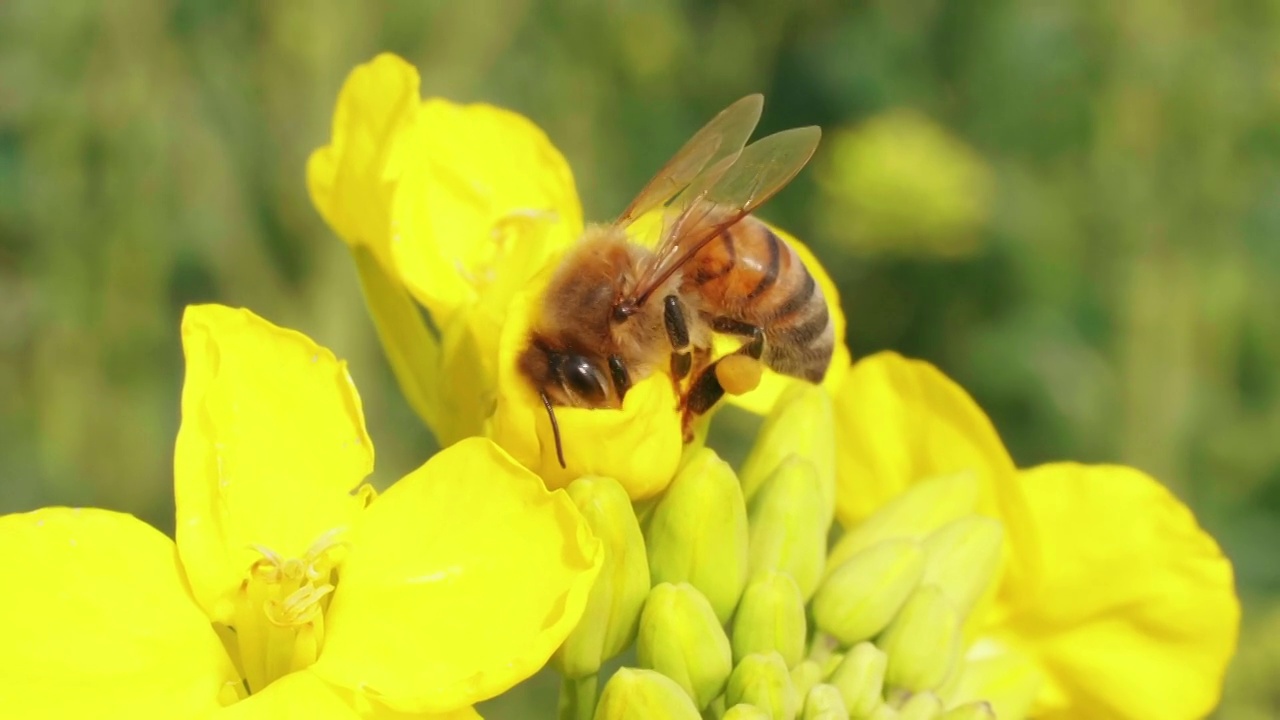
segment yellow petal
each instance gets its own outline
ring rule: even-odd
[[[540,669],[580,618],[603,556],[600,544],[565,492],[548,492],[536,477],[486,439],[472,438],[453,445],[391,487],[364,512],[352,535],[351,546],[327,617],[328,634],[315,670],[331,683],[379,697],[387,705],[404,712],[442,712],[464,707],[502,692]]]
[[[393,252],[400,277],[441,326],[448,324],[455,309],[479,304],[486,306],[497,323],[489,343],[496,348],[497,331],[511,297],[550,259],[558,257],[582,232],[582,213],[571,173],[565,160],[539,128],[517,113],[487,105],[460,105],[436,98],[422,103],[405,154],[406,169],[395,196],[393,212]]]
[[[1061,463],[1042,466],[1022,473],[1030,513],[1042,540],[1045,568],[1036,587],[1014,587],[1012,614],[1001,634],[1039,659],[1054,686],[1046,692],[1066,699],[1068,704],[1043,717],[1064,718],[1202,718],[1217,705],[1226,666],[1236,648],[1240,612],[1231,565],[1212,538],[1199,528],[1191,511],[1155,480],[1132,468]]]
[[[307,181],[313,203],[332,229],[350,245],[368,245],[384,268],[392,268],[389,250],[391,199],[404,155],[397,151],[404,130],[412,125],[419,103],[419,78],[416,69],[394,54],[381,54],[370,62],[359,66],[349,75],[338,97],[330,145],[313,152],[308,162]]]
[[[225,708],[216,714],[216,720],[275,720],[279,718],[296,718],[300,720],[418,720],[473,720],[481,717],[470,707],[441,714],[408,714],[395,711],[356,693],[330,685],[313,672],[304,670],[287,675],[272,683],[260,692]]]
[[[442,406],[440,397],[446,385],[441,366],[442,358],[440,342],[425,324],[420,308],[396,278],[390,277],[369,248],[354,245],[351,249],[356,264],[364,296],[385,352],[406,400],[442,444],[448,444],[443,438],[452,431],[451,414]]]
[[[231,662],[207,618],[187,591],[172,540],[132,516],[95,509],[47,508],[33,512],[0,517],[0,551],[10,583],[0,597],[0,636],[5,640],[0,655],[0,703],[4,717],[80,717],[89,718],[196,717],[216,708],[224,685],[238,681]]]
[[[841,384],[836,398],[837,452],[837,516],[847,528],[861,521],[912,484],[940,476],[973,471],[981,486],[979,511],[1001,520],[1008,534],[1008,545],[1015,554],[1014,572],[1031,578],[1038,562],[1037,545],[1017,480],[1014,465],[989,419],[966,392],[930,364],[884,351],[856,362]]]
[[[227,623],[231,617],[229,594],[236,590],[249,566],[261,555],[250,546],[261,545],[285,557],[299,557],[325,532],[348,525],[363,501],[350,493],[373,468],[373,448],[364,427],[361,403],[343,362],[302,334],[275,326],[246,310],[210,305],[188,307],[182,326],[186,371],[182,401],[182,417],[175,454],[175,488],[177,545],[196,598],[214,619]]]
[[[567,469],[559,465],[551,422],[533,384],[517,367],[517,356],[527,347],[529,324],[542,284],[536,280],[529,291],[516,295],[502,338],[499,357],[497,406],[490,427],[490,436],[519,462],[538,473],[553,488],[563,487],[578,477],[590,474],[618,479],[633,500],[648,498],[662,491],[673,480],[683,445],[678,399],[669,376],[658,373],[635,384],[628,392],[621,409],[555,408]]]
[[[769,225],[776,233],[794,248],[822,291],[833,322],[835,334],[835,349],[830,366],[822,382],[823,387],[834,393],[840,385],[848,371],[851,358],[845,342],[847,322],[842,310],[836,285],[812,251],[793,236],[775,226]],[[764,415],[770,412],[789,384],[797,382],[793,379],[766,369],[758,387],[748,393],[728,397],[727,401],[757,414]],[[716,355],[732,352],[741,345],[741,340],[732,338],[717,338]]]

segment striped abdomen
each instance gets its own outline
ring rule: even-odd
[[[822,291],[793,248],[760,221],[748,216],[723,232],[699,251],[683,269],[682,291],[701,299],[704,311],[714,317],[724,317],[762,329],[766,341],[762,359],[766,365],[777,372],[815,382],[821,381],[830,362],[834,347],[834,329]]]

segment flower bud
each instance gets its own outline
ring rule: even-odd
[[[881,704],[875,708],[872,712],[865,716],[866,720],[899,720],[899,714],[897,710],[888,704]]]
[[[850,716],[840,692],[835,686],[828,684],[817,684],[806,695],[801,716],[802,720],[848,720]]]
[[[786,571],[793,577],[806,601],[811,598],[823,574],[830,521],[825,516],[823,492],[817,470],[813,462],[797,455],[786,457],[774,470],[749,504],[749,574],[754,576],[770,570]]]
[[[879,707],[883,705],[883,684],[888,660],[886,654],[870,642],[861,642],[850,649],[839,666],[833,671],[828,681],[838,689],[850,716],[857,718],[868,717]]]
[[[957,662],[961,643],[959,618],[942,591],[935,586],[921,586],[912,595],[878,641],[888,657],[886,681],[889,686],[915,692],[920,692],[938,687],[947,677]]]
[[[809,460],[817,471],[823,502],[823,525],[828,527],[834,516],[836,480],[835,459],[835,425],[832,401],[827,391],[816,385],[796,381],[785,391],[762,426],[752,450],[742,466],[741,478],[746,499],[751,500],[756,492],[785,458],[794,454]]]
[[[996,720],[997,716],[989,703],[981,701],[970,703],[953,708],[940,716],[940,720]]]
[[[807,628],[804,601],[794,580],[786,573],[770,572],[749,583],[739,604],[734,621],[732,640],[733,656],[736,662],[754,653],[778,652],[788,667],[796,666],[804,657]]]
[[[707,599],[691,585],[662,583],[652,589],[641,615],[637,644],[638,664],[668,676],[684,689],[700,711],[723,691],[732,668],[731,651],[728,639]]]
[[[1045,679],[1032,662],[1017,652],[1005,649],[994,654],[988,654],[980,658],[966,660],[953,678],[949,678],[942,693],[950,705],[988,704],[996,717],[1004,718],[1022,718],[1028,716]]]
[[[974,513],[978,505],[979,485],[977,476],[971,471],[929,479],[911,486],[890,501],[861,523],[844,534],[830,552],[827,565],[829,574],[855,554],[886,539],[906,538],[921,540],[937,529],[954,520]]]
[[[793,720],[799,710],[800,700],[792,684],[785,662],[777,652],[748,655],[736,666],[730,676],[726,692],[726,702],[731,706],[742,703],[753,705],[763,710],[776,720]]]
[[[899,706],[899,720],[932,720],[943,711],[943,703],[937,696],[930,692],[914,693]]]
[[[823,665],[815,660],[811,659],[805,659],[791,668],[790,673],[793,685],[799,697],[805,697],[812,688],[822,682],[827,674],[823,670]]]
[[[646,534],[652,583],[690,583],[706,596],[721,624],[729,620],[746,583],[747,575],[747,516],[741,488],[731,468],[710,449],[703,448],[692,453],[653,510]]]
[[[591,591],[581,620],[555,654],[553,661],[557,669],[567,678],[580,678],[597,673],[602,663],[622,652],[635,638],[640,612],[650,588],[649,569],[642,535],[626,489],[610,478],[582,477],[570,484],[566,491],[604,546],[604,558],[600,573]]]
[[[606,684],[593,716],[594,720],[649,720],[653,718],[665,718],[671,720],[701,720],[699,713],[682,688],[669,678],[658,672],[642,669],[620,668]]]
[[[847,646],[872,637],[884,629],[899,611],[917,586],[923,573],[925,558],[921,545],[913,540],[899,539],[883,541],[852,556],[823,582],[813,599],[812,610],[817,626]]]
[[[994,579],[1002,558],[1003,529],[999,521],[982,516],[972,515],[952,521],[930,535],[923,544],[927,559],[922,583],[935,585],[941,589],[962,619],[967,616]]]
[[[744,703],[740,703],[729,708],[722,717],[721,720],[771,720],[770,714],[754,705]]]

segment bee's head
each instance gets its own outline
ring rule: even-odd
[[[555,405],[593,409],[621,407],[622,400],[630,384],[628,372],[621,358],[615,354],[605,357],[576,348],[556,345],[550,339],[535,333],[529,345],[519,359],[519,367],[538,392],[547,411],[556,436],[557,452],[561,465],[565,466],[559,431],[554,412]]]

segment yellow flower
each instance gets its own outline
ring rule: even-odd
[[[1235,649],[1240,614],[1231,565],[1185,507],[1155,480],[1132,468],[1058,463],[1017,471],[990,422],[966,393],[929,364],[883,353],[859,361],[846,376],[837,397],[839,516],[846,527],[854,526],[907,487],[925,480],[960,473],[976,473],[981,489],[980,509],[1003,523],[1011,556],[1009,570],[975,630],[971,652],[996,656],[1007,653],[1029,659],[1044,678],[1032,715],[1049,718],[1196,718],[1206,716],[1218,702],[1224,670]]]
[[[418,76],[413,67],[393,55],[383,55],[353,71],[339,97],[331,144],[313,154],[307,173],[313,201],[334,230],[351,246],[380,338],[407,398],[443,445],[482,431],[556,488],[583,474],[616,477],[636,500],[659,492],[673,478],[682,447],[676,398],[669,379],[661,374],[632,387],[621,410],[556,410],[568,468],[559,466],[550,420],[533,385],[514,366],[551,271],[583,231],[582,211],[569,167],[541,130],[516,113],[485,105],[457,105],[440,99],[418,100]],[[827,294],[839,347],[827,383],[834,389],[849,364],[843,341],[845,324],[834,285],[803,245],[786,234]],[[756,390],[731,400],[758,412],[766,412],[779,397],[788,380],[767,372]],[[650,218],[633,226],[633,240],[650,244],[656,241],[656,223]],[[437,332],[429,330],[418,309],[425,307]]]
[[[989,216],[995,182],[992,170],[978,153],[926,116],[900,108],[873,118],[859,126],[835,129],[817,175],[825,201],[819,206],[818,221],[828,236],[864,252],[886,251],[947,256],[967,256],[978,250],[982,238],[979,231]]]
[[[440,453],[378,497],[362,482],[374,463],[359,400],[343,363],[299,333],[275,327],[245,310],[203,305],[189,309],[182,324],[187,370],[175,464],[177,544],[133,517],[96,509],[51,508],[0,518],[0,549],[25,585],[0,601],[0,632],[9,640],[0,656],[0,694],[7,714],[25,717],[199,717],[218,710],[231,716],[395,717],[404,712],[435,717],[476,717],[471,705],[501,692],[539,669],[578,621],[600,562],[599,544],[568,497],[550,491],[487,439],[465,440]]]

